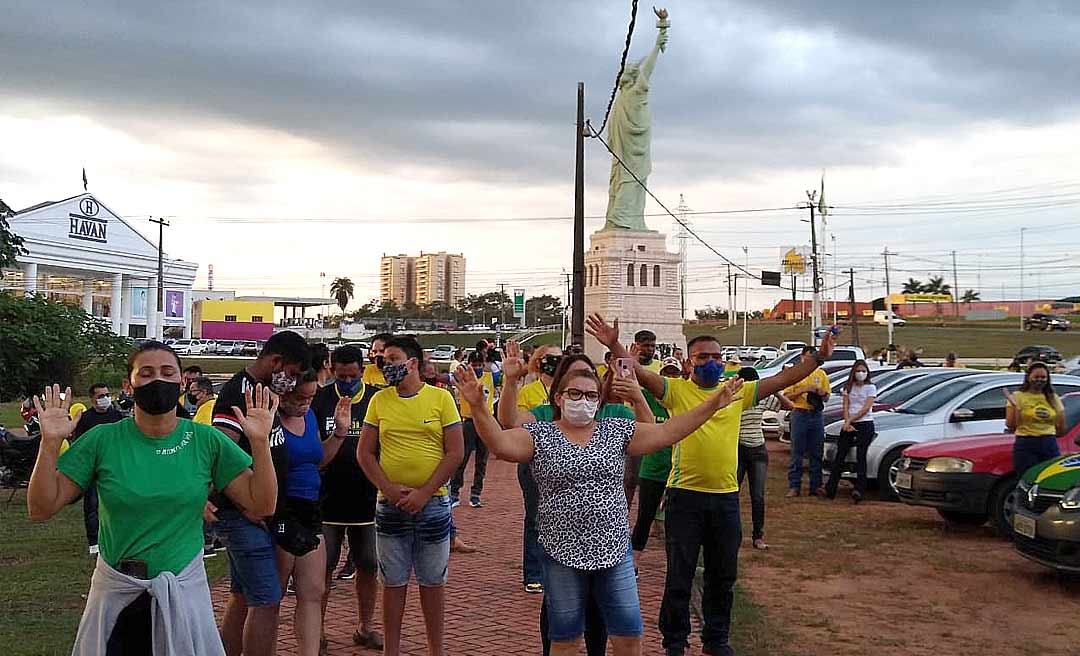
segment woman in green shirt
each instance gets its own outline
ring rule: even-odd
[[[75,646],[78,653],[154,653],[154,646],[203,653],[224,653],[214,625],[212,606],[202,564],[204,510],[211,485],[255,516],[270,516],[274,511],[278,489],[268,443],[278,400],[260,385],[246,393],[247,412],[232,408],[252,443],[252,457],[217,429],[177,417],[175,409],[180,396],[181,366],[175,351],[160,342],[146,342],[129,357],[127,368],[136,403],[133,417],[89,430],[60,457],[60,445],[71,433],[80,416],[69,417],[70,387],[62,401],[58,384],[34,399],[41,426],[42,443],[27,494],[28,513],[33,521],[46,521],[80,496],[89,485],[97,486],[100,508],[100,552]],[[163,621],[173,628],[165,632]]]

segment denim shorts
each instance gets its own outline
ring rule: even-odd
[[[230,564],[231,592],[245,596],[247,607],[264,607],[278,604],[283,597],[277,570],[274,543],[270,532],[263,526],[251,523],[237,510],[222,510],[217,513],[219,520],[215,525],[215,530],[227,547]]]
[[[541,562],[543,574],[544,598],[548,613],[549,636],[552,641],[567,641],[576,639],[584,633],[587,600],[591,594],[600,609],[609,635],[621,637],[635,637],[643,635],[643,624],[632,552],[629,547],[620,563],[609,568],[592,571],[568,567],[556,561],[541,547]]]
[[[380,579],[385,587],[400,587],[408,584],[411,573],[415,571],[418,584],[425,587],[442,587],[447,581],[452,519],[449,496],[432,496],[421,512],[414,515],[401,510],[384,499],[379,500],[376,510],[377,555]]]

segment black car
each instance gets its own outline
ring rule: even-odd
[[[1036,345],[1023,348],[1014,356],[1014,363],[1022,365],[1027,365],[1037,361],[1055,364],[1062,360],[1062,355],[1057,349],[1051,346],[1043,345]]]
[[[1064,331],[1068,330],[1070,326],[1070,322],[1062,317],[1053,314],[1045,313],[1035,313],[1024,320],[1024,327],[1028,330],[1059,330]]]

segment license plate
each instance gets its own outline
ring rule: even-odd
[[[1018,514],[1014,514],[1013,521],[1014,530],[1019,534],[1030,539],[1034,539],[1036,536],[1036,521],[1029,517]]]
[[[911,489],[912,485],[912,473],[898,472],[896,476],[896,488]]]

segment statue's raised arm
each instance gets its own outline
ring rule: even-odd
[[[648,55],[642,62],[640,66],[641,76],[644,81],[648,81],[654,68],[658,54],[665,51],[668,40],[668,35],[667,31],[670,24],[668,17],[668,13],[666,9],[656,9],[654,6],[654,11],[658,19],[657,21],[658,33],[655,46]]]

